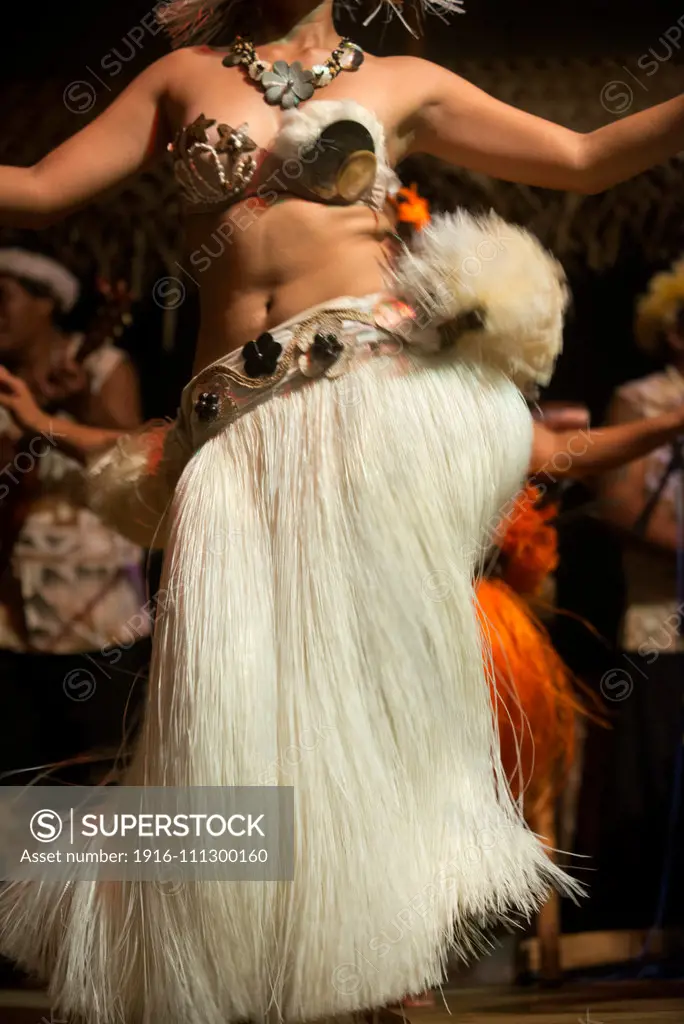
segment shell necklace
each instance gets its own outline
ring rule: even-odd
[[[265,99],[268,104],[287,109],[293,108],[311,97],[316,89],[328,85],[343,71],[355,71],[364,63],[364,51],[348,38],[341,39],[337,47],[323,64],[314,65],[311,70],[304,69],[298,60],[290,64],[284,61],[275,61],[273,65],[258,58],[254,45],[248,38],[238,36],[231,46],[230,52],[222,61],[224,66],[232,67],[240,65],[245,66],[251,79],[260,85],[265,93]]]

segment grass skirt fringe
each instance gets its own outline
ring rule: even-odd
[[[519,392],[500,371],[470,361],[433,357],[427,365],[406,358],[369,360],[338,380],[326,380],[266,401],[208,440],[190,459],[174,492],[162,588],[175,595],[157,625],[144,730],[125,785],[295,785],[295,883],[187,883],[171,897],[151,883],[13,883],[0,897],[0,950],[49,978],[56,1007],[91,1024],[178,1024],[262,1020],[271,1015],[296,1023],[378,1006],[441,982],[449,947],[465,958],[481,950],[489,926],[536,910],[551,885],[572,887],[524,824],[502,771],[472,585],[473,574],[500,509],[518,488],[529,456],[532,422]]]

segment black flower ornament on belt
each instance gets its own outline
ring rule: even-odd
[[[195,412],[198,418],[202,422],[210,422],[216,420],[220,413],[220,399],[218,394],[214,393],[204,392],[199,397],[195,404]]]
[[[255,379],[272,375],[275,371],[282,351],[282,345],[276,341],[270,333],[263,333],[257,340],[247,343],[242,350],[245,374],[249,377]]]
[[[351,347],[345,355],[345,345],[337,334],[322,330],[314,334],[310,342],[300,343],[301,356],[299,360],[299,368],[303,375],[311,378],[325,375],[331,377],[338,375],[337,371],[343,372],[346,360],[342,357],[351,355]]]

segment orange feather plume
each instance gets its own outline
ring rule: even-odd
[[[504,558],[502,577],[517,594],[535,596],[539,594],[547,577],[558,567],[557,533],[552,524],[558,514],[558,505],[552,504],[540,509],[541,491],[529,483],[515,501],[512,509],[500,526],[497,541]]]
[[[491,688],[498,721],[502,761],[515,797],[525,793],[525,805],[528,812],[537,800],[562,786],[574,761],[576,734],[576,714],[584,711],[575,694],[575,679],[555,650],[548,632],[530,608],[527,600],[539,595],[545,581],[558,565],[557,535],[553,523],[558,514],[558,507],[552,504],[540,509],[541,490],[529,483],[516,499],[509,513],[500,524],[496,540],[502,554],[502,579],[481,580],[477,588],[478,613],[485,645],[485,656],[492,668]]]
[[[423,230],[431,221],[429,202],[418,194],[417,184],[414,184],[410,187],[403,187],[390,199],[397,213],[397,218],[400,223],[408,224],[418,231]]]
[[[557,791],[561,788],[573,763],[576,739],[576,714],[583,710],[574,693],[572,674],[556,652],[547,631],[528,606],[503,580],[480,580],[477,589],[477,609],[483,637],[485,660],[492,667],[491,690],[498,721],[502,762],[515,797],[525,794],[525,805],[528,812],[537,800],[543,797],[550,786]]]

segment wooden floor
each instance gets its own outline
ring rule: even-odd
[[[635,1023],[676,1022],[684,1024],[684,983],[621,982],[621,983],[581,985],[568,984],[554,991],[525,988],[505,989],[494,987],[444,992],[446,1004],[431,1010],[411,1010],[411,1024],[477,1024],[481,1022],[499,1022],[503,1024],[612,1024],[616,1022]]]
[[[569,984],[557,990],[485,988],[452,990],[444,993],[446,1004],[427,1010],[411,1010],[407,1017],[407,1024],[479,1024],[485,1022],[508,1024],[625,1024],[684,1024],[684,983],[622,982],[609,984],[601,983],[584,986]],[[47,1001],[37,992],[0,992],[0,1024],[68,1024],[57,1015],[51,1016]]]

